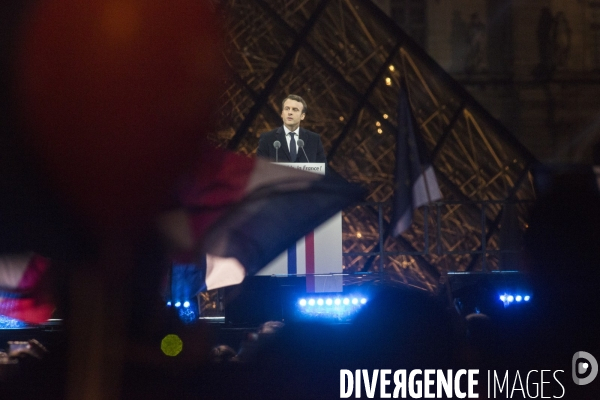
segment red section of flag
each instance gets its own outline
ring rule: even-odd
[[[315,260],[314,231],[312,231],[305,236],[306,269],[306,286],[307,292],[311,293],[315,293],[315,280],[314,276],[315,268]]]
[[[192,174],[181,181],[179,185],[178,198],[182,206],[189,211],[190,226],[192,231],[194,243],[201,243],[207,230],[234,205],[238,203],[247,193],[247,188],[256,160],[252,158],[206,145],[202,152],[201,160],[197,165]],[[175,258],[179,261],[192,262],[198,254],[192,254],[180,254]]]
[[[306,261],[306,274],[315,274],[315,252],[314,235],[314,231],[311,232],[305,236]]]
[[[49,261],[46,259],[38,255],[33,255],[30,260],[16,289],[18,291],[25,291],[34,290],[36,285],[39,284],[40,281],[49,267]]]
[[[10,318],[16,319],[27,323],[36,324],[46,323],[51,316],[54,309],[54,304],[50,302],[38,301],[40,299],[28,298],[26,299],[8,299],[0,301],[0,313]]]

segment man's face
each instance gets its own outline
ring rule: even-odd
[[[300,122],[304,119],[305,115],[303,111],[303,107],[302,103],[291,99],[288,99],[284,102],[281,116],[286,127],[292,131],[293,131],[299,126]]]

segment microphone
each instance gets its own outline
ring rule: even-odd
[[[304,147],[304,141],[302,139],[298,139],[297,142],[299,148],[303,150],[302,151],[304,154],[307,161],[308,162],[310,162],[305,152]]]
[[[276,152],[276,162],[278,162],[278,150],[281,146],[281,145],[280,141],[276,140],[273,144],[274,148],[275,146]]]

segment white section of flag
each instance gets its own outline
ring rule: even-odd
[[[413,210],[428,203],[442,199],[443,197],[438,184],[433,167],[430,164],[421,175],[417,178],[412,187],[412,208],[407,208],[394,226],[393,235],[396,236],[408,229],[412,223]]]
[[[245,276],[245,269],[237,259],[233,258],[226,258],[215,256],[208,254],[206,258],[207,265],[205,281],[207,290],[211,290],[241,283]]]
[[[338,213],[323,224],[318,227],[314,232],[314,238],[315,274],[343,273],[342,246],[342,214]],[[273,261],[257,273],[257,275],[269,276],[270,275],[288,275],[288,258],[287,251],[282,253]],[[306,274],[306,249],[305,238],[302,238],[296,242],[296,274],[301,275]]]

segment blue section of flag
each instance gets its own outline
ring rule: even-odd
[[[293,244],[293,245],[289,247],[287,252],[288,264],[288,274],[297,274],[297,270],[296,243]]]

